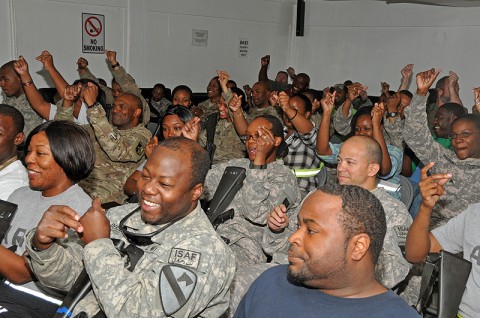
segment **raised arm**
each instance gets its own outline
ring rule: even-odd
[[[474,105],[472,108],[472,113],[475,114],[480,115],[480,86],[479,88],[475,88],[473,89],[474,99]]]
[[[392,163],[390,157],[385,140],[383,134],[383,128],[381,123],[384,113],[384,107],[383,103],[376,103],[372,111],[372,119],[373,137],[379,144],[382,150],[382,162],[379,173],[382,177],[383,176],[389,175],[392,169]]]
[[[432,162],[426,165],[421,171],[421,181],[419,184],[420,190],[422,197],[422,203],[418,212],[408,232],[406,242],[406,256],[407,260],[413,263],[420,263],[424,261],[428,253],[438,253],[442,248],[442,247],[435,237],[430,233],[429,228],[431,213],[436,203],[445,192],[443,185],[453,176],[449,173],[427,176],[427,172],[435,164]]]
[[[258,77],[258,81],[268,81],[268,76],[267,71],[268,73],[268,68],[270,61],[270,55],[267,55],[261,58],[261,66]]]
[[[463,103],[460,98],[459,93],[459,86],[458,82],[459,78],[457,74],[455,72],[451,71],[449,73],[449,85],[448,87],[450,95],[450,102],[459,104],[463,106]]]
[[[53,57],[49,52],[45,50],[39,55],[36,59],[42,63],[45,69],[49,74],[57,90],[57,92],[62,99],[65,88],[68,84],[68,83],[56,68],[54,65],[53,61]]]
[[[298,109],[292,107],[290,97],[284,92],[279,92],[279,103],[283,111],[297,132],[303,135],[306,134],[312,130],[314,126],[313,126],[312,122],[303,115],[298,112]]]
[[[336,92],[332,93],[327,93],[321,100],[321,104],[323,111],[323,116],[322,114],[320,125],[317,136],[316,150],[319,155],[331,155],[332,151],[329,145],[329,132],[332,113],[334,106]]]
[[[22,55],[14,64],[15,71],[19,74],[23,87],[26,97],[29,103],[34,110],[44,119],[49,121],[51,105],[46,101],[36,87],[29,72],[28,64]]]
[[[232,114],[231,116],[233,120],[235,130],[240,137],[246,133],[248,127],[248,123],[245,117],[241,104],[242,103],[241,96],[237,96],[237,94],[233,93],[233,96],[228,105],[230,110]]]
[[[402,78],[401,83],[399,87],[398,92],[402,90],[407,90],[410,84],[411,78],[413,71],[414,64],[407,64],[401,71]]]

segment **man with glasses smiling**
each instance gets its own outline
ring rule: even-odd
[[[198,202],[209,165],[209,156],[197,142],[181,137],[174,137],[163,142],[157,147],[147,161],[137,185],[140,205],[129,204],[111,209],[105,214],[97,198],[83,217],[67,207],[52,207],[45,213],[37,228],[27,233],[29,264],[38,279],[49,286],[68,291],[79,273],[85,268],[93,285],[93,290],[78,305],[73,311],[73,316],[83,312],[89,317],[96,317],[101,308],[107,317],[219,317],[227,310],[229,299],[229,287],[235,271],[234,256],[214,230]],[[128,260],[116,249],[111,239],[121,239],[127,247]],[[71,228],[77,232],[65,241],[66,231]]]
[[[452,177],[444,186],[447,195],[442,196],[434,207],[430,224],[431,230],[443,224],[466,209],[468,205],[477,202],[480,185],[477,178],[480,174],[480,141],[479,137],[480,127],[480,116],[471,114],[460,116],[452,122],[450,136],[453,150],[446,149],[434,141],[428,129],[426,112],[427,92],[441,71],[433,69],[420,73],[416,75],[417,91],[412,101],[412,106],[406,109],[406,120],[403,135],[408,145],[423,163],[436,162],[430,171],[435,174],[442,173],[451,173]]]

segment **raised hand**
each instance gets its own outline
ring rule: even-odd
[[[278,206],[277,206],[268,214],[267,219],[267,224],[270,230],[275,233],[279,233],[280,232],[287,227],[289,223],[289,219],[287,213],[287,208],[282,204]]]
[[[335,101],[336,91],[335,91],[332,93],[327,92],[329,93],[324,94],[324,96],[321,100],[320,102],[324,113],[331,113],[333,110],[335,105]]]
[[[150,140],[145,147],[145,154],[146,158],[150,157],[150,156],[153,151],[158,145],[158,138],[157,136],[153,136]]]
[[[381,122],[385,111],[384,104],[382,103],[375,103],[371,113],[372,119],[372,124],[373,126],[377,125],[381,125]]]
[[[98,87],[94,84],[88,81],[87,86],[88,87],[83,88],[82,93],[81,91],[81,96],[83,100],[88,106],[92,106],[96,101],[98,96]]]
[[[77,61],[78,70],[79,69],[86,69],[88,66],[88,60],[84,59],[86,58],[80,57]]]
[[[256,153],[254,163],[258,165],[262,165],[266,163],[266,159],[271,152],[274,147],[275,142],[275,138],[273,134],[270,130],[262,126],[258,128],[257,134],[258,134]]]
[[[117,52],[113,51],[106,50],[105,54],[106,54],[107,59],[111,66],[117,64],[117,60],[116,58]]]
[[[427,172],[434,166],[433,162],[426,164],[421,170],[421,180],[419,184],[421,196],[422,196],[422,205],[424,205],[430,209],[434,209],[433,208],[442,195],[447,194],[443,187],[445,183],[449,181],[452,177],[452,173],[436,174],[427,177]]]
[[[18,60],[13,64],[15,71],[21,78],[27,75],[29,76],[29,69],[28,64],[24,58],[23,56],[19,56]]]
[[[228,106],[230,110],[234,113],[239,112],[237,111],[242,111],[242,106],[241,108],[242,102],[242,96],[239,96],[235,93],[233,93],[233,95],[229,102]]]
[[[67,233],[70,228],[80,233],[84,231],[82,224],[79,223],[80,215],[68,206],[51,206],[43,215],[37,227],[33,241],[34,246],[40,249],[45,249],[52,245],[56,239],[62,239],[68,237]]]
[[[474,103],[473,110],[477,112],[478,115],[480,112],[480,87],[473,89],[474,99]]]
[[[68,85],[65,87],[63,100],[72,102],[76,100],[77,98],[81,93],[82,89],[82,85],[81,84],[79,85]]]
[[[421,72],[416,75],[417,91],[417,95],[419,95],[426,96],[426,95],[438,76],[442,70],[443,69],[439,69],[437,72],[433,67],[432,69],[422,72]]]
[[[198,140],[200,129],[200,120],[198,117],[194,117],[183,126],[181,132],[184,137],[195,141],[199,141]]]
[[[403,79],[408,80],[411,76],[413,72],[413,70],[414,64],[407,64],[403,69],[402,67],[401,74]]]
[[[36,60],[40,61],[43,65],[45,69],[54,68],[53,57],[47,50],[44,50],[37,58],[36,56]]]
[[[270,62],[270,55],[267,55],[261,58],[261,65],[264,66],[268,66]]]
[[[348,91],[347,98],[351,101],[352,101],[360,95],[361,91],[365,91],[369,88],[357,82],[354,83],[348,86]]]
[[[243,88],[244,91],[246,96],[248,97],[252,95],[252,88],[248,85],[244,85]]]
[[[84,244],[87,244],[95,240],[103,238],[110,238],[110,222],[106,216],[105,211],[101,206],[100,200],[96,198],[92,200],[92,205],[83,216],[79,219],[79,223],[83,226],[83,231],[80,236]]]
[[[390,85],[389,84],[385,82],[381,82],[380,85],[381,83],[381,93],[388,97],[390,88]]]
[[[271,106],[275,106],[278,105],[279,101],[279,96],[277,91],[274,91],[270,93],[269,98],[269,103]]]
[[[401,98],[399,93],[398,92],[388,97],[386,102],[387,104],[387,108],[388,112],[398,112],[398,108],[400,104]]]

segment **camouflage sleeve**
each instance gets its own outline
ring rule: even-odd
[[[427,96],[421,96],[415,95],[412,100],[411,106],[405,108],[405,115],[406,117],[403,135],[404,135],[404,139],[420,160],[425,164],[431,162],[435,162],[435,170],[440,171],[441,167],[445,165],[448,166],[448,162],[447,157],[452,153],[434,140],[429,130],[427,123],[427,115],[425,110],[426,108]]]
[[[87,67],[85,73],[80,73],[79,76],[80,79],[89,79],[97,83],[104,92],[106,96],[106,103],[109,104],[113,104],[114,100],[113,93],[112,89],[99,83],[98,78],[94,75],[91,72]]]
[[[412,222],[412,220],[405,206],[400,202],[394,202],[397,200],[391,200],[388,204],[388,209],[391,211],[386,212],[387,229],[381,253],[378,261],[376,265],[376,273],[377,279],[386,287],[390,289],[405,279],[412,266],[404,257],[399,245],[405,245],[406,235],[408,229]]]
[[[225,93],[226,92],[222,92],[222,94],[221,94],[226,104],[227,105],[228,105],[230,101],[233,96],[233,94],[231,90],[232,89],[227,89],[229,90]]]
[[[403,143],[403,137],[404,123],[405,121],[399,118],[394,118],[396,119],[392,122],[391,123],[388,119],[384,118],[384,135],[386,143],[391,144],[401,149],[403,149],[404,148]],[[388,138],[388,143],[387,141]]]
[[[272,255],[278,253],[287,254],[290,244],[288,241],[289,237],[296,231],[297,217],[300,210],[301,204],[292,209],[288,209],[287,213],[289,220],[288,226],[283,231],[279,233],[275,233],[271,231],[268,227],[269,226],[265,227],[262,240],[262,247],[265,253]]]
[[[43,285],[55,288],[60,290],[67,291],[71,288],[77,277],[83,269],[82,256],[82,251],[83,247],[80,244],[80,240],[76,234],[72,234],[69,239],[64,240],[61,242],[57,240],[51,247],[45,250],[39,252],[32,250],[32,240],[36,229],[34,228],[27,233],[26,238],[27,262],[35,276]]]
[[[74,117],[73,112],[74,109],[72,105],[72,107],[65,108],[60,105],[57,102],[56,113],[54,117],[54,120],[59,120],[74,121]]]
[[[203,147],[207,146],[206,145],[207,138],[206,133],[206,129],[202,129],[199,136],[198,141],[199,144]]]
[[[141,93],[141,90],[135,82],[132,76],[128,74],[124,68],[121,66],[112,71],[115,79],[122,89],[123,93],[130,93],[135,95],[141,99],[143,111],[142,112],[142,122],[145,126],[150,120],[150,106]]]
[[[101,147],[112,161],[116,161],[127,162],[132,161],[137,162],[144,157],[144,149],[151,137],[151,133],[144,127],[138,126],[129,130],[124,134],[121,133],[108,122],[104,109],[98,104],[97,104],[86,111],[91,125],[95,133],[96,139]]]
[[[84,253],[85,268],[91,279],[95,294],[107,317],[194,317],[205,311],[206,316],[219,317],[228,308],[229,291],[228,287],[232,281],[235,269],[233,255],[225,255],[225,248],[219,240],[212,246],[212,239],[208,240],[208,248],[211,252],[206,252],[205,239],[201,235],[188,240],[178,242],[165,259],[159,258],[155,251],[146,252],[144,257],[140,261],[132,273],[124,268],[124,261],[110,239],[100,239],[92,242],[85,246]],[[193,262],[187,266],[183,265],[176,265],[179,261],[188,257]],[[220,298],[224,300],[223,306],[217,303],[209,309],[210,302],[218,302]]]
[[[343,105],[342,106],[338,108],[335,112],[333,116],[333,126],[336,131],[341,135],[345,136],[349,134],[351,130],[350,122],[351,122],[353,115],[352,109],[350,108],[349,112],[349,116],[345,117],[342,113],[342,109]]]
[[[239,203],[242,207],[243,216],[250,221],[259,224],[266,225],[266,216],[274,207],[280,205],[288,196],[292,208],[299,204],[301,199],[301,195],[294,175],[288,168],[280,169],[279,165],[271,164],[265,170],[253,169],[247,169],[247,173],[245,191],[241,191],[243,195],[238,197]],[[296,197],[293,199],[289,198],[292,196]]]

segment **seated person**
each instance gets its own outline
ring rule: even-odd
[[[355,185],[368,190],[380,201],[385,212],[387,229],[386,234],[377,264],[375,268],[376,278],[381,284],[388,288],[393,288],[407,277],[411,266],[403,256],[400,246],[404,245],[406,237],[403,235],[411,224],[412,220],[404,204],[393,198],[382,188],[377,187],[377,175],[381,161],[381,148],[375,140],[366,136],[353,136],[342,144],[339,155],[339,163],[336,171],[339,185]],[[262,244],[264,252],[272,256],[272,264],[287,264],[288,238],[296,229],[295,221],[300,207],[288,211],[284,205],[276,206],[268,216]],[[273,265],[263,264],[258,266],[248,267],[237,271],[231,288],[232,298],[230,307],[232,313],[251,283],[264,271]]]
[[[76,210],[80,216],[89,209],[91,198],[76,184],[81,180],[87,177],[94,167],[95,157],[93,145],[87,132],[81,127],[71,122],[59,121],[51,121],[42,124],[34,129],[27,138],[25,144],[25,160],[28,172],[29,185],[15,190],[7,200],[18,205],[18,209],[11,226],[0,248],[0,273],[11,282],[17,284],[22,284],[27,290],[52,292],[47,288],[38,282],[26,264],[24,253],[27,244],[24,236],[27,231],[35,227],[42,217],[43,212],[53,209],[54,205],[64,205]],[[0,287],[0,304],[11,314],[17,317],[50,317],[55,311],[57,306],[49,302],[44,302],[39,298],[17,291],[13,288],[2,283]],[[16,244],[16,253],[6,248]],[[35,308],[35,304],[42,304]],[[59,301],[53,300],[58,305]]]
[[[375,266],[378,260],[386,231],[385,215],[381,204],[369,191],[356,186],[345,185],[334,187],[322,187],[307,197],[303,203],[297,218],[297,229],[289,239],[291,245],[288,253],[289,265],[282,265],[269,269],[254,282],[238,307],[234,317],[294,317],[300,315],[304,317],[403,317],[420,317],[417,313],[395,294],[380,284],[375,277]]]
[[[140,204],[129,204],[113,208],[104,213],[98,200],[93,200],[91,207],[81,219],[75,210],[58,206],[52,211],[45,213],[37,228],[27,234],[28,263],[36,277],[44,284],[68,291],[79,274],[85,267],[94,289],[73,309],[73,316],[84,311],[84,317],[94,317],[101,309],[107,317],[132,317],[141,315],[147,317],[220,317],[228,307],[229,293],[228,289],[234,274],[235,268],[233,255],[212,227],[198,201],[203,189],[203,183],[209,167],[208,154],[195,142],[182,137],[175,137],[162,142],[154,151],[148,160],[137,185],[140,200]],[[121,255],[110,238],[121,240],[140,257],[134,265]],[[75,230],[68,242],[63,241],[68,228]],[[48,226],[60,230],[48,231]]]
[[[192,119],[193,117],[190,111],[186,108],[182,106],[176,106],[170,105],[167,109],[161,123],[161,132],[160,136],[165,140],[174,137],[182,136],[182,129],[186,123]],[[123,188],[126,195],[131,196],[136,192],[136,184],[141,175],[141,173],[145,165],[144,161],[127,179]],[[145,148],[145,155],[147,159],[158,144],[158,136],[153,136]]]
[[[230,247],[235,255],[238,268],[248,265],[265,262],[266,258],[261,247],[263,228],[266,224],[268,212],[287,198],[292,207],[298,206],[301,196],[294,174],[283,163],[281,159],[286,155],[288,148],[283,138],[283,127],[279,120],[272,116],[264,115],[253,120],[248,127],[246,136],[244,136],[248,159],[233,159],[227,162],[213,166],[206,178],[204,199],[210,200],[214,195],[226,167],[231,166],[246,168],[246,178],[241,188],[227,209],[234,208],[235,217],[218,226],[217,232],[228,241]]]
[[[480,305],[478,301],[478,295],[480,288],[478,283],[479,279],[478,259],[479,243],[478,229],[480,225],[479,213],[480,207],[479,203],[469,205],[467,209],[451,219],[445,224],[429,232],[430,219],[435,206],[446,193],[445,185],[455,176],[449,172],[437,173],[427,176],[427,172],[433,168],[435,164],[433,162],[426,165],[422,170],[422,177],[419,185],[422,197],[422,202],[418,214],[408,232],[406,246],[406,256],[408,260],[414,263],[423,263],[428,253],[438,253],[443,250],[453,253],[463,253],[463,258],[471,262],[472,266],[471,272],[468,278],[458,313],[458,317],[478,317],[480,314]]]
[[[176,106],[178,105],[183,106],[189,109],[192,107],[192,91],[188,86],[184,85],[179,85],[174,88],[172,92],[172,104]]]
[[[153,108],[158,111],[160,119],[162,117],[163,117],[168,106],[172,105],[172,104],[169,100],[164,97],[165,93],[165,89],[166,89],[164,85],[160,83],[158,83],[154,85],[152,92],[152,96],[148,101]]]
[[[14,66],[16,61],[12,60],[0,66],[0,86],[3,93],[3,103],[14,107],[20,111],[24,117],[25,125],[24,133],[27,135],[37,126],[42,122],[42,118],[33,110],[24,93],[23,85],[29,85],[34,82],[22,82],[19,75],[16,72]]]
[[[19,110],[10,105],[0,104],[0,200],[7,200],[10,194],[15,190],[21,187],[28,185],[28,181],[27,172],[21,161],[17,159],[17,147],[23,143],[24,137],[23,128],[24,130],[24,120],[23,116]]]
[[[104,110],[96,100],[98,95],[98,87],[90,83],[82,92],[85,103],[90,106],[87,112],[89,124],[84,126],[90,134],[91,138],[94,143],[96,157],[95,168],[87,179],[81,181],[80,185],[90,196],[100,198],[102,204],[111,203],[122,204],[127,198],[123,192],[123,186],[127,178],[136,168],[144,157],[144,149],[151,137],[151,133],[139,121],[142,115],[142,102],[135,94],[124,93],[115,99],[111,118],[113,123],[109,123]],[[73,120],[73,109],[62,107],[57,110],[56,119]]]
[[[142,101],[142,116],[139,121],[146,127],[150,120],[150,108],[148,103],[143,96],[140,89],[131,75],[127,73],[117,60],[117,52],[106,50],[105,54],[113,75],[112,83],[112,87],[111,89],[105,86],[99,87],[106,93],[106,104],[114,106],[114,100],[124,93],[130,93],[137,96]],[[88,61],[82,57],[77,62],[78,69],[80,78],[86,78],[94,81],[98,84],[98,79],[92,74],[88,68]]]
[[[88,106],[85,102],[81,93],[90,83],[98,87],[98,84],[88,79],[76,80],[70,87],[53,65],[53,58],[50,54],[48,63],[45,56],[43,57],[45,65],[48,65],[48,69],[57,86],[57,90],[63,100],[56,105],[51,104],[45,100],[33,82],[29,85],[24,87],[24,91],[28,101],[34,110],[44,119],[48,121],[54,119],[58,108],[64,107],[67,108],[73,107],[73,120],[80,125],[88,125],[88,119],[87,112]],[[31,82],[32,78],[29,72],[28,64],[21,55],[18,60],[14,65],[16,71],[20,76],[23,82]],[[101,90],[96,101],[105,106],[105,96]],[[44,51],[43,55],[48,55]]]
[[[368,107],[362,107],[353,117],[351,123],[351,131],[357,136],[369,136],[376,140],[381,147],[382,151],[382,161],[378,175],[382,180],[386,180],[398,185],[400,184],[399,176],[402,168],[402,159],[403,155],[401,150],[394,146],[386,144],[383,134],[382,124],[382,120],[384,112],[383,104],[376,104],[374,108]],[[321,101],[323,110],[323,114],[318,134],[316,148],[317,152],[323,160],[329,163],[336,164],[341,144],[334,144],[329,141],[329,134],[331,115],[334,108],[334,104],[335,94],[328,93]],[[399,191],[391,194],[396,198],[400,197]],[[360,90],[360,87],[355,89]]]
[[[444,186],[446,194],[439,199],[433,210],[431,220],[431,228],[437,227],[457,215],[471,204],[477,202],[480,189],[480,184],[477,179],[480,173],[480,140],[478,136],[480,129],[480,117],[472,114],[460,116],[452,122],[450,136],[453,150],[447,149],[434,140],[428,128],[426,110],[427,92],[441,71],[431,70],[419,73],[416,77],[417,85],[417,90],[411,105],[405,110],[406,118],[404,132],[404,139],[422,163],[435,162],[435,166],[431,170],[433,174],[449,172],[454,176]]]
[[[214,131],[213,143],[215,146],[215,150],[213,154],[213,164],[217,164],[229,161],[229,160],[239,158],[245,158],[245,147],[240,136],[237,133],[235,129],[231,118],[229,115],[227,106],[222,96],[217,103],[218,115],[218,120],[215,126]],[[198,140],[199,144],[203,146],[208,152],[207,127],[204,127],[199,133],[200,127],[192,128],[192,134],[186,135],[185,136],[193,140]],[[209,116],[214,116],[215,112]],[[199,124],[196,126],[200,126],[200,122]]]

